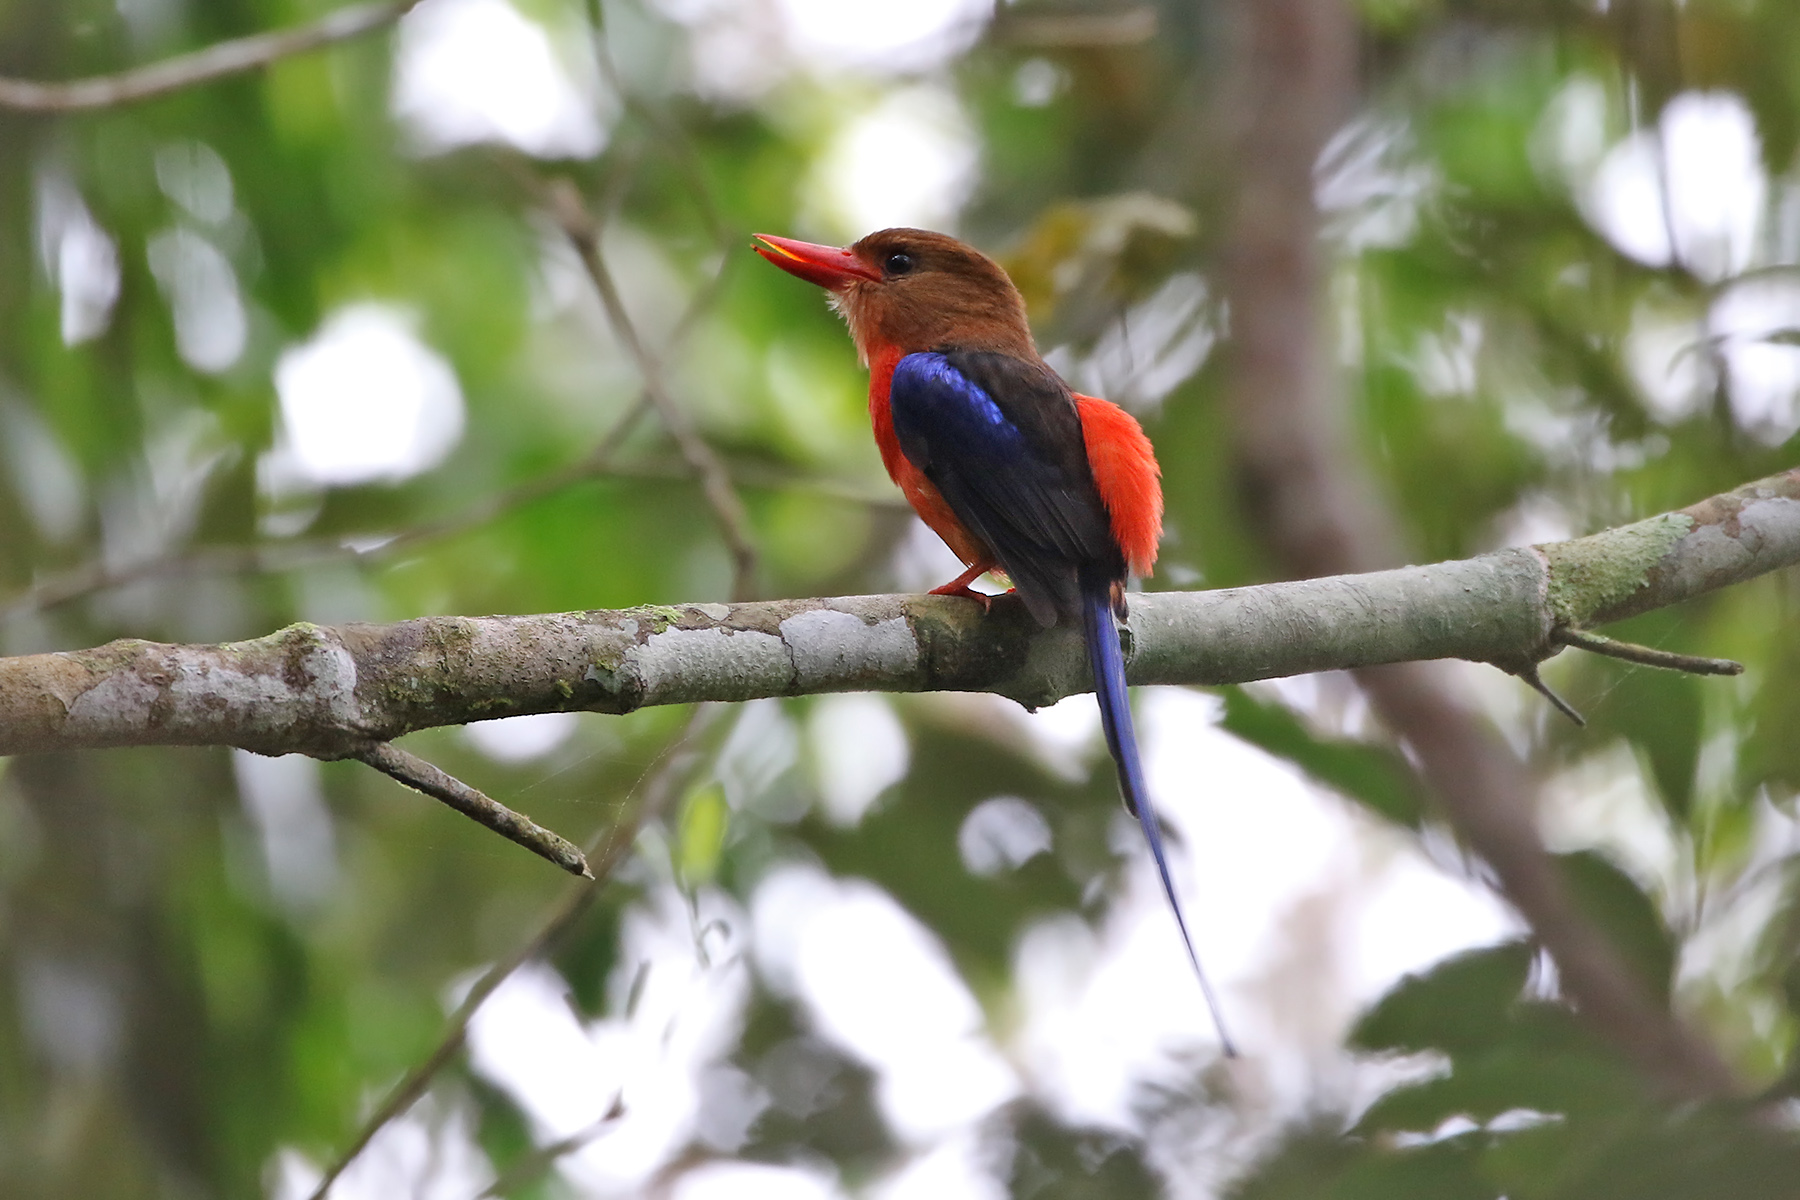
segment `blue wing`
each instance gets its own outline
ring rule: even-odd
[[[1044,626],[1079,612],[1083,578],[1104,578],[1108,583],[1124,575],[1123,562],[1090,472],[1077,409],[1065,384],[1042,365],[994,352],[951,351],[910,354],[896,366],[889,393],[895,433],[905,456],[932,481],[965,525],[991,547],[1035,618]]]

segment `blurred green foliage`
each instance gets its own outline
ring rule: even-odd
[[[726,599],[731,567],[710,514],[653,417],[627,424],[640,383],[538,201],[543,180],[570,178],[607,219],[606,251],[652,346],[668,345],[673,386],[744,486],[767,596],[894,589],[907,533],[865,432],[862,378],[841,327],[812,291],[748,259],[748,230],[843,237],[818,201],[815,167],[855,107],[912,79],[781,72],[766,91],[725,94],[695,84],[693,5],[521,3],[580,60],[600,38],[622,95],[602,154],[545,162],[491,144],[427,154],[391,112],[394,39],[385,33],[138,106],[53,118],[0,111],[0,648],[11,655],[133,637],[198,641],[253,636],[287,623]],[[1720,314],[1755,274],[1778,284],[1776,324],[1799,325],[1800,9],[1787,0],[1617,0],[1601,5],[1364,2],[1362,105],[1321,166],[1340,353],[1359,440],[1420,561],[1586,530],[1689,502],[1797,462],[1792,333],[1742,331]],[[0,1196],[243,1196],[263,1189],[284,1146],[327,1162],[383,1091],[438,1043],[448,990],[529,939],[563,882],[536,860],[353,763],[270,783],[222,749],[0,759]],[[1767,1102],[1666,1108],[1565,1009],[1529,944],[1475,951],[1399,984],[1349,1034],[1355,1055],[1425,1064],[1371,1104],[1322,1093],[1313,1113],[1232,1148],[1233,1195],[1249,1197],[1760,1197],[1792,1194],[1800,931],[1791,825],[1800,773],[1800,627],[1790,575],[1621,625],[1618,637],[1746,662],[1741,681],[1698,681],[1567,653],[1545,672],[1592,721],[1580,732],[1533,706],[1501,714],[1559,804],[1622,788],[1656,802],[1619,835],[1560,846],[1573,893],[1651,988],[1696,1019]],[[523,763],[491,758],[454,730],[413,738],[419,753],[577,840],[603,835],[669,761],[678,764],[668,825],[548,955],[582,1015],[617,1015],[636,993],[619,926],[654,878],[746,898],[774,865],[799,860],[875,881],[934,932],[996,1026],[1010,1019],[1013,955],[1023,930],[1058,914],[1097,925],[1122,868],[1110,768],[1055,771],[1024,741],[925,699],[894,703],[911,766],[854,825],[826,818],[803,741],[812,702],[782,704],[768,770],[731,767],[732,713],[669,759],[687,713],[582,718],[574,737]],[[1166,465],[1168,536],[1155,588],[1255,583],[1268,565],[1236,505],[1219,354],[1158,387],[1108,357],[1109,338],[1153,359],[1170,280],[1198,279],[1200,299],[1165,342],[1229,332],[1214,270],[1228,238],[1229,151],[1218,135],[1229,20],[1218,4],[1157,0],[1154,38],[1047,44],[1019,32],[1050,6],[1021,0],[973,48],[924,78],[955,95],[971,123],[982,171],[961,228],[1014,269],[1060,366],[1135,405]],[[276,366],[344,306],[373,302],[404,312],[460,382],[467,426],[446,460],[405,479],[282,483]],[[1765,186],[1741,255],[1693,242],[1655,262],[1623,252],[1594,215],[1601,156],[1698,90],[1737,96],[1753,121]],[[318,17],[325,0],[0,0],[0,73],[71,79]],[[872,1179],[903,1153],[877,1112],[872,1072],[813,1031],[793,999],[758,986],[731,1061],[753,1073],[798,1054],[830,1082],[816,1108],[768,1110],[736,1151],[747,1159],[832,1162],[849,1182]],[[1410,835],[1435,829],[1402,750],[1327,712],[1233,689],[1223,727]],[[1183,1155],[1113,1131],[1077,1128],[1027,1097],[988,1122],[1016,1197],[1151,1196]],[[250,792],[315,787],[328,805],[326,886],[282,881]],[[1023,797],[1045,818],[1053,850],[991,874],[965,870],[957,841],[972,810],[993,796]],[[539,1134],[506,1091],[459,1065],[439,1085],[475,1111],[479,1144],[501,1171],[528,1159]],[[199,354],[181,290],[203,258],[243,324],[234,353]],[[1200,1068],[1162,1103],[1204,1125],[1249,1104]],[[1744,351],[1774,356],[1773,418],[1744,401]],[[137,577],[117,586],[64,586],[93,566]],[[222,207],[192,189],[215,163],[226,181]],[[613,470],[579,466],[617,428]],[[510,1194],[566,1194],[541,1171]]]

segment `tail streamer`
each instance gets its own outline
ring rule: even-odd
[[[1116,764],[1121,790],[1128,808],[1137,816],[1152,854],[1166,896],[1203,995],[1227,1057],[1237,1057],[1237,1049],[1225,1025],[1219,1001],[1201,965],[1172,882],[1157,817],[1143,773],[1127,691],[1122,648],[1112,612],[1109,591],[1088,588],[1083,596],[1083,613],[1087,646],[1108,748]]]

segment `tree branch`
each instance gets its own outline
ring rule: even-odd
[[[356,755],[360,760],[414,790],[438,800],[494,832],[526,848],[572,874],[588,879],[594,878],[582,852],[570,842],[441,770],[435,765],[389,743],[379,743]]]
[[[134,103],[261,68],[282,59],[364,35],[394,23],[421,0],[394,0],[388,3],[368,4],[336,10],[309,25],[243,37],[121,73],[65,82],[41,82],[0,77],[0,107],[33,112],[72,112],[114,107]]]
[[[1017,604],[1002,600],[986,618],[972,601],[932,596],[868,596],[501,617],[428,617],[391,625],[296,626],[247,642],[182,646],[127,640],[90,650],[0,659],[0,755],[136,745],[232,745],[268,754],[299,752],[326,759],[353,757],[414,730],[524,713],[581,710],[621,713],[652,705],[849,691],[989,690],[1035,707],[1092,687],[1078,629],[1038,630]],[[1669,604],[1800,561],[1800,468],[1682,511],[1572,541],[1420,567],[1207,592],[1157,593],[1132,597],[1130,681],[1136,684],[1214,684],[1455,656],[1513,668],[1556,652],[1555,631],[1570,618],[1643,609],[1642,596]],[[1685,531],[1645,550],[1642,527]]]

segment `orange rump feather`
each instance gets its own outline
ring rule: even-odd
[[[1075,399],[1089,462],[1101,500],[1109,516],[1114,537],[1123,552],[1130,570],[1141,576],[1150,574],[1156,559],[1162,525],[1163,505],[1159,467],[1151,444],[1137,420],[1117,405],[1099,398],[1076,394]]]

